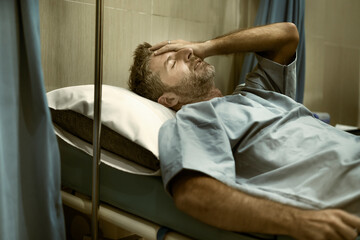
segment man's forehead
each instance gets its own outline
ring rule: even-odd
[[[153,52],[151,56],[150,55],[149,65],[150,69],[154,71],[155,70],[159,70],[163,68],[164,66],[164,61],[165,63],[167,59],[170,54],[172,54],[171,52],[167,52],[159,55],[155,55]]]

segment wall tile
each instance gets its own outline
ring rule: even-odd
[[[220,17],[220,19],[225,18],[224,25],[237,26],[239,25],[239,21],[238,21],[237,17],[239,13],[240,8],[238,4],[240,2],[237,0],[227,0],[227,1],[224,5],[224,11],[223,16]]]
[[[97,0],[62,0],[65,1],[75,3],[80,3],[80,4],[82,3],[95,5],[96,1]]]
[[[324,95],[323,104],[331,116],[331,123],[334,124],[339,123],[351,125],[357,125],[357,118],[359,91],[359,50],[351,48],[342,47],[337,45],[325,44],[325,52],[324,56],[326,60],[324,67],[324,81],[327,81],[324,85]],[[338,63],[346,63],[347,64],[340,64]]]
[[[202,21],[208,21],[208,15],[209,9],[211,5],[210,1],[205,2],[206,0],[193,1],[189,0],[177,1],[179,0],[170,0],[166,1],[162,0],[153,0],[153,14],[157,16],[185,19],[185,20]]]
[[[211,29],[215,29],[214,25],[212,25],[200,22],[195,22],[187,20],[182,19],[165,17],[159,16],[152,16],[152,43],[156,43],[164,40],[181,39],[192,41],[202,41],[207,40],[212,37],[217,32],[215,31],[211,32]]]
[[[132,54],[137,45],[145,41],[150,42],[151,40],[151,15],[142,14],[135,12],[124,11],[110,8],[106,8],[104,21],[106,22],[104,30],[104,75],[103,80],[104,84],[114,85],[116,86],[127,87],[127,82],[129,74],[129,68],[132,62]]]
[[[324,39],[323,38],[307,36],[307,40],[312,43],[307,45],[306,54],[307,54],[306,59],[306,67],[304,99],[304,104],[309,108],[314,111],[320,112],[325,111],[323,104],[324,72],[324,48],[323,43]]]
[[[360,98],[359,94],[360,76],[359,56],[360,52],[360,29],[355,25],[360,22],[360,17],[358,13],[360,10],[360,2],[356,0],[347,0],[341,1],[329,0],[308,1],[305,3],[306,9],[305,20],[306,38],[306,77],[304,99],[304,104],[313,111],[325,111],[331,114],[331,124],[343,124],[356,125],[360,126]]]
[[[187,35],[188,31],[186,25],[187,21],[182,19],[176,18],[172,18],[161,16],[152,16],[152,43],[156,43],[164,40],[171,39],[183,39],[187,37],[183,35]]]
[[[360,27],[358,26],[360,22],[360,13],[359,15],[360,7],[360,1],[354,0],[345,0],[343,1],[331,0],[325,4],[325,22],[323,23],[323,27],[325,31],[325,37],[333,42],[340,44],[345,45],[359,46],[360,40]]]
[[[359,94],[358,95],[358,113],[357,111],[358,119],[357,126],[360,127],[360,61],[359,62],[358,70],[359,70],[358,76],[359,82],[358,87],[359,85],[358,90]],[[359,54],[359,59],[360,59],[360,55]]]
[[[306,1],[305,4],[305,26],[306,32],[311,34],[312,37],[323,37],[324,32],[324,28],[326,25],[326,12],[327,0],[318,0],[316,1],[310,1],[312,2]]]
[[[133,11],[140,12],[148,14],[151,14],[152,6],[152,0],[105,0],[105,4],[104,2],[105,7]]]
[[[198,22],[215,23],[220,24],[224,23],[228,24],[229,22],[233,25],[236,20],[236,9],[238,5],[238,0],[221,0],[223,1],[215,0],[181,0],[183,1],[175,0],[153,0],[153,14],[157,16],[176,18]]]
[[[41,31],[42,53],[42,61],[44,72],[45,85],[47,90],[66,86],[93,83],[94,75],[94,50],[95,32],[94,5],[86,4],[77,2],[63,1],[46,2],[42,0],[41,15]]]
[[[255,21],[257,11],[260,1],[258,0],[240,0],[238,3],[239,7],[237,20],[240,28],[247,28],[253,26]]]

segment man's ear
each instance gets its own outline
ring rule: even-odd
[[[179,100],[179,96],[172,92],[166,92],[158,98],[158,103],[159,103],[166,107],[171,108],[178,104]]]

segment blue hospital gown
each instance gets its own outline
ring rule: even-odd
[[[160,128],[159,139],[160,160],[163,179],[166,190],[170,191],[169,181],[181,171],[187,169],[201,172],[243,192],[282,203],[308,209],[340,208],[360,216],[360,138],[337,129],[316,119],[308,109],[293,100],[295,92],[295,61],[285,67],[267,59],[258,56],[259,64],[247,77],[245,86],[238,86],[233,95],[187,105],[177,112],[176,118],[168,121]]]

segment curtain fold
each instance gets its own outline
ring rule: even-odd
[[[260,0],[260,2],[258,10],[254,24],[256,26],[279,22],[293,22],[297,26],[299,33],[300,38],[297,50],[297,82],[296,101],[302,103],[303,101],[305,80],[305,35],[304,24],[305,0]],[[245,80],[246,74],[252,70],[257,63],[256,59],[253,53],[246,53],[240,76],[240,83],[243,83]]]
[[[9,240],[16,239],[65,239],[64,222],[60,191],[60,158],[56,138],[54,134],[44,88],[40,49],[39,8],[38,0],[5,0],[0,2],[0,142],[0,238]]]

